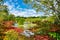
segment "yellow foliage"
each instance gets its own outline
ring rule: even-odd
[[[5,36],[4,40],[18,40],[18,33],[17,32],[13,30],[8,30],[10,31],[5,32],[6,34],[6,38]]]

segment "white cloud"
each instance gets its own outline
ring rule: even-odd
[[[32,9],[28,9],[24,8],[26,9],[21,8],[18,6],[17,8],[21,10],[16,10],[14,7],[14,5],[10,5],[7,1],[6,3],[3,4],[6,5],[7,5],[10,12],[11,13],[15,15],[16,16],[22,16],[26,17],[31,16],[37,16],[35,17],[40,16],[42,15],[40,13],[36,13],[36,11]],[[25,11],[22,11],[23,10]]]
[[[15,10],[9,11],[16,16],[24,16],[25,17],[34,16],[38,17],[36,16],[41,16],[41,14],[40,13],[36,13],[35,10],[28,9],[24,11],[21,11]]]
[[[7,2],[5,2],[4,5],[7,5],[9,10],[12,10],[14,6],[15,5],[11,5]]]

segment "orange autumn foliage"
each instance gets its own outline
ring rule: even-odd
[[[51,29],[49,30],[53,32],[60,31],[60,29],[59,25],[57,25],[53,24],[52,26],[51,24]]]

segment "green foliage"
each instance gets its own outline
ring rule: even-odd
[[[30,3],[34,0],[22,0],[26,3],[30,2],[28,3]]]
[[[16,17],[15,19],[17,23],[21,25],[22,24],[24,23],[25,19],[21,17]]]
[[[60,40],[60,33],[54,32],[49,32],[48,34],[52,37],[58,40]]]
[[[38,34],[47,34],[47,31],[48,33],[51,27],[50,26],[51,22],[47,21],[43,20],[45,21],[40,20],[42,21],[38,20],[40,21],[34,21],[33,23],[37,24],[38,25],[34,27],[36,31],[35,33]]]
[[[30,3],[32,8],[34,9],[38,12],[42,11],[43,12],[47,15],[51,15],[49,14],[55,15],[56,18],[59,23],[60,21],[59,17],[60,13],[60,10],[59,12],[60,8],[60,1],[58,0],[34,0],[30,1],[28,0],[24,0],[25,3]]]
[[[51,16],[46,18],[49,22],[54,23],[56,18],[55,16]]]
[[[10,20],[15,21],[15,16],[12,14],[8,15],[7,15],[5,19],[5,21],[12,21]]]
[[[56,36],[57,36],[55,32],[50,32],[48,33],[51,37],[56,38]]]
[[[6,19],[7,16],[9,15],[8,10],[6,5],[0,5],[0,22]]]
[[[57,40],[60,40],[60,33],[57,33],[56,37],[57,35]]]
[[[6,38],[3,39],[5,40],[18,40],[18,33],[17,32],[13,30],[10,30],[6,32]]]
[[[4,2],[4,0],[0,0],[0,4],[1,6]]]

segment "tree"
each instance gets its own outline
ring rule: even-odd
[[[3,5],[4,1],[5,0],[0,0],[0,40],[4,40],[3,39],[5,35],[5,33],[4,33],[6,29],[3,24],[4,21],[9,13],[6,5]]]
[[[8,9],[6,5],[2,5],[4,4],[4,0],[0,0],[0,24],[5,18],[6,17],[7,17],[8,13],[9,15]]]
[[[0,0],[0,4],[1,6],[4,2],[4,0]]]
[[[37,12],[40,11],[45,12],[45,14],[47,14],[51,15],[51,14],[56,16],[57,22],[60,22],[60,1],[58,0],[24,0],[25,3],[31,4],[32,8],[36,10]]]
[[[24,24],[25,19],[23,17],[17,16],[15,19],[18,24],[20,25]]]

